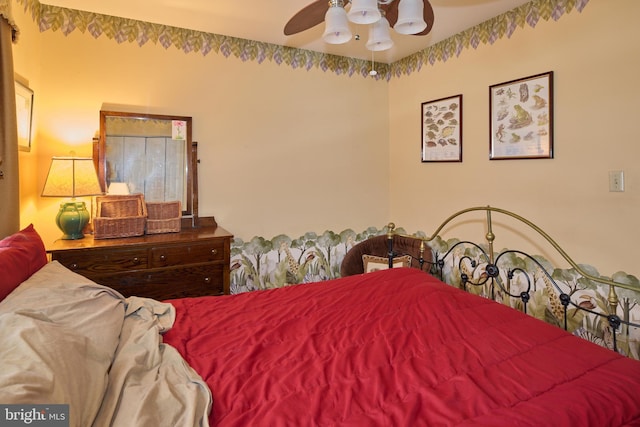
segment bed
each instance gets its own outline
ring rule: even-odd
[[[0,405],[66,404],[72,426],[194,425],[231,426],[556,426],[640,426],[640,361],[591,342],[524,312],[521,271],[512,269],[505,280],[499,269],[501,256],[481,244],[462,251],[458,241],[442,253],[437,243],[425,251],[424,244],[438,242],[432,237],[420,237],[419,252],[407,267],[379,269],[334,280],[227,296],[190,298],[162,301],[134,297],[126,298],[44,258],[44,247],[32,226],[0,242],[0,267],[5,273],[0,291]],[[394,232],[390,226],[387,263],[392,267],[402,254],[393,246]],[[636,327],[632,320],[609,312],[604,318],[619,327]],[[440,279],[454,273],[465,277],[453,286]],[[568,302],[566,313],[576,316],[577,307]],[[587,316],[597,316],[598,309],[586,305]],[[593,277],[616,289],[617,281]],[[487,262],[472,262],[472,252]],[[518,291],[503,287],[509,281]],[[635,289],[623,282],[620,289]]]

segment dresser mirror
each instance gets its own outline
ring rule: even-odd
[[[181,201],[183,217],[197,218],[197,184],[196,180],[197,144],[192,141],[192,117],[109,111],[100,111],[100,134],[94,156],[97,160],[98,175],[104,191],[109,194],[142,193],[147,202]]]

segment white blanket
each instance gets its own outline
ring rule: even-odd
[[[207,426],[212,399],[206,384],[186,363],[174,348],[162,343],[161,333],[171,328],[176,315],[172,305],[144,298],[123,298],[120,294],[74,273],[54,261],[45,266],[17,288],[0,303],[0,404],[69,404],[70,426]]]
[[[211,404],[211,395],[208,388],[200,376],[193,371],[174,348],[162,343],[161,334],[171,327],[175,319],[175,310],[172,305],[149,299],[132,297],[127,299],[125,316],[119,345],[109,375],[109,384],[99,413],[93,425],[98,426],[209,426],[207,417]]]

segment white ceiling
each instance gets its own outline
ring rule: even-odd
[[[283,29],[289,18],[314,0],[107,0],[40,0],[45,4],[150,22],[257,41],[363,59],[371,60],[371,52],[364,47],[369,33],[366,27],[352,24],[352,33],[360,35],[360,40],[353,39],[344,45],[329,45],[322,41],[323,24],[291,36],[284,36]],[[428,36],[403,36],[391,31],[395,46],[387,51],[375,53],[375,61],[390,63],[419,51],[450,36],[530,1],[526,0],[429,0],[434,10],[435,20],[433,29]]]

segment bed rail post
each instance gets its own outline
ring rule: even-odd
[[[395,225],[392,221],[388,225],[387,239],[388,251],[388,265],[389,269],[393,268],[393,256],[394,258],[393,249],[393,241],[395,230]]]
[[[488,243],[488,247],[489,257],[490,264],[494,264],[494,258],[493,243],[495,239],[495,235],[492,231],[492,227],[491,210],[488,208],[486,212],[487,216],[487,232],[485,237]]]
[[[614,315],[616,314],[617,308],[619,301],[615,288],[615,286],[611,285],[609,285],[608,301],[610,310],[610,313]]]

